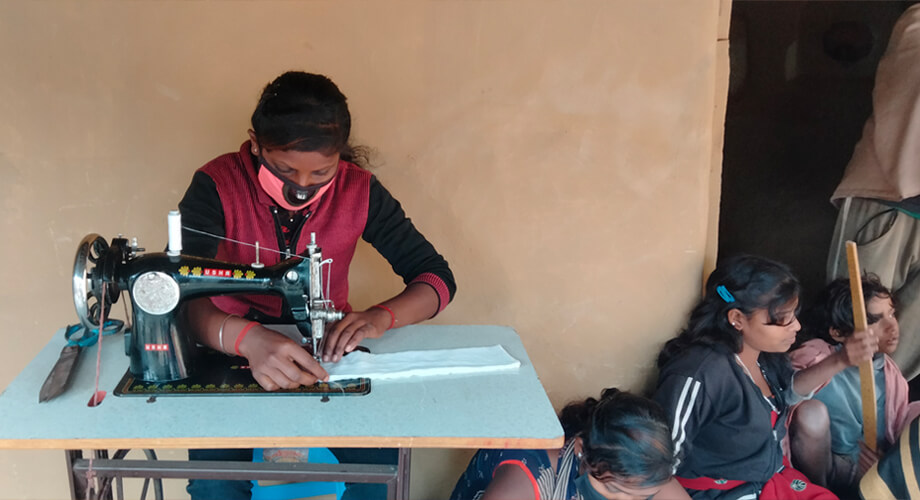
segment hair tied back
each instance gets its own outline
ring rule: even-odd
[[[735,302],[735,298],[727,289],[724,285],[720,285],[716,287],[717,294],[727,303],[731,303]]]

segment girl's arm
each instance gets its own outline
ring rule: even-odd
[[[870,361],[878,348],[878,338],[870,331],[858,331],[846,338],[843,343],[843,348],[817,363],[805,369],[796,372],[793,381],[793,389],[799,395],[810,395],[822,385],[829,381],[833,376],[849,366],[856,366],[863,362]]]
[[[422,283],[411,283],[400,294],[364,311],[358,311],[350,313],[333,325],[324,342],[323,361],[338,362],[344,354],[352,351],[363,338],[378,338],[389,329],[421,322],[437,314],[439,301],[437,293],[429,285]]]
[[[689,495],[676,479],[672,478],[661,490],[653,496],[653,500],[691,500]]]
[[[257,324],[248,329],[239,346],[239,353],[248,358],[255,380],[265,389],[271,391],[283,388],[295,388],[301,385],[310,385],[319,380],[325,380],[328,376],[324,369],[298,344],[281,334]],[[223,210],[214,180],[210,176],[198,170],[178,207],[183,215],[183,253],[208,258],[215,258],[218,252],[219,238],[225,235]],[[237,354],[236,341],[250,322],[234,315],[229,315],[219,309],[207,298],[189,300],[184,306],[183,315],[191,333],[199,343],[229,354]],[[201,235],[186,228],[193,228],[207,232],[217,237]]]
[[[699,379],[679,373],[669,373],[660,381],[653,398],[665,410],[667,420],[671,426],[676,463],[675,468],[679,470],[682,459],[692,454],[697,434],[712,417],[713,411],[703,383]]]
[[[530,472],[520,465],[512,464],[504,464],[495,469],[492,480],[480,500],[534,500],[538,498],[538,493],[535,489],[536,482]]]
[[[456,291],[455,280],[447,262],[415,227],[400,205],[376,178],[372,177],[369,189],[368,218],[362,238],[369,243],[388,261],[395,273],[402,277],[407,286],[403,292],[380,303],[364,311],[354,311],[331,327],[327,335],[323,351],[323,360],[336,362],[346,353],[354,349],[363,338],[379,338],[388,329],[417,323],[433,317],[447,306]]]
[[[240,354],[247,358],[254,378],[264,389],[271,391],[283,388],[295,388],[301,385],[311,385],[318,380],[328,380],[328,374],[305,349],[289,338],[257,323],[249,327],[251,322],[235,315],[228,315],[216,307],[208,297],[188,301],[183,311],[189,329],[200,343],[228,354]]]

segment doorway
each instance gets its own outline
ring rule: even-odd
[[[753,2],[736,0],[732,6],[730,41],[730,81],[726,114],[719,233],[719,258],[741,253],[759,254],[789,264],[803,284],[803,302],[807,304],[824,285],[826,260],[837,212],[829,201],[871,112],[871,96],[876,66],[886,47],[890,32],[899,15],[914,2],[890,1]]]

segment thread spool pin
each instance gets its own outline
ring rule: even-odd
[[[175,257],[180,255],[182,249],[181,220],[181,213],[177,210],[171,210],[168,214],[168,246],[167,255]]]
[[[264,264],[260,262],[260,245],[258,241],[256,241],[255,244],[255,254],[256,258],[255,262],[251,264],[252,269],[253,268],[260,269],[264,267]]]

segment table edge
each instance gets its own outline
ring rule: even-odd
[[[549,438],[503,438],[481,437],[448,438],[442,437],[387,437],[353,436],[329,438],[325,437],[285,437],[229,437],[213,438],[203,437],[181,438],[118,438],[96,439],[0,439],[0,449],[22,450],[51,449],[174,449],[197,448],[201,449],[218,448],[317,447],[346,447],[359,448],[382,447],[398,448],[517,449],[552,449],[561,448],[564,443],[564,436]]]

